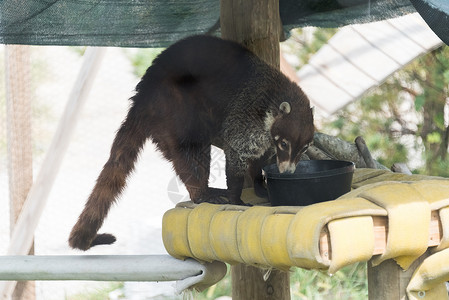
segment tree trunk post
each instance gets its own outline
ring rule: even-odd
[[[10,197],[10,232],[12,233],[18,217],[21,211],[33,182],[32,167],[31,113],[31,93],[30,50],[30,46],[14,45],[7,45],[5,53],[6,68],[7,112],[8,161],[8,170]],[[35,284],[31,281],[22,281],[17,284],[11,299],[22,299],[30,300],[35,299]],[[34,246],[33,245],[28,254],[34,254]]]
[[[408,299],[406,289],[414,272],[426,258],[430,256],[430,250],[428,250],[405,271],[392,259],[388,259],[377,266],[373,267],[369,260],[367,269],[368,281],[368,298],[371,300],[398,299]]]
[[[269,64],[279,69],[280,65],[280,46],[279,44],[282,30],[279,12],[279,0],[273,0],[259,1],[257,0],[220,0],[220,18],[221,34],[222,38],[235,41],[243,45]]]
[[[222,38],[238,42],[246,47],[266,62],[274,67],[279,69],[280,63],[280,49],[281,23],[279,13],[279,0],[273,0],[261,1],[253,0],[220,0],[220,22]],[[290,290],[289,273],[280,271],[273,270],[266,282],[263,278],[264,273],[262,269],[242,264],[231,266],[232,288],[232,299],[237,300],[241,300],[256,299],[261,300],[270,299],[283,300],[290,299]]]

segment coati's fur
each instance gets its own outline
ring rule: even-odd
[[[166,158],[173,163],[174,169],[185,185],[193,202],[225,203],[224,196],[233,204],[244,204],[240,199],[245,171],[249,168],[251,175],[258,178],[265,159],[276,153],[278,166],[281,172],[293,172],[301,154],[312,140],[314,130],[312,113],[308,99],[298,86],[277,70],[265,63],[247,49],[236,43],[208,36],[195,36],[177,42],[160,54],[148,69],[138,85],[127,116],[117,133],[111,149],[110,155],[80,216],[70,235],[69,242],[71,247],[86,250],[95,245],[112,243],[116,239],[110,234],[97,234],[111,206],[125,186],[127,176],[132,170],[139,152],[149,137]],[[208,188],[211,144],[218,145],[223,149],[226,157],[227,190]]]

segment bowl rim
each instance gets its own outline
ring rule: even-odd
[[[308,173],[279,173],[279,171],[274,172],[269,171],[275,167],[277,171],[277,164],[271,164],[266,166],[262,168],[262,173],[264,177],[269,179],[290,180],[298,180],[313,179],[332,176],[337,175],[341,175],[349,173],[353,173],[355,168],[355,163],[351,161],[341,160],[303,160],[298,163],[297,168],[301,164],[308,164],[312,162],[331,162],[337,164],[342,164],[341,167],[334,168],[327,170],[320,171]]]

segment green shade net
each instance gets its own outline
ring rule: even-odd
[[[14,0],[0,0],[0,44],[65,45],[115,46],[128,47],[165,47],[177,40],[190,35],[216,31],[214,25],[219,23],[219,13],[220,2],[216,0],[178,1],[168,0]],[[396,17],[417,11],[409,0],[280,0],[280,14],[286,33],[291,28],[308,26],[335,27],[356,23],[364,23]],[[427,0],[413,0],[419,2]]]
[[[411,0],[416,9],[420,14],[426,22],[445,44],[449,45],[449,0]]]

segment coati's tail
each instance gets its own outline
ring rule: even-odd
[[[97,234],[104,221],[111,206],[116,200],[121,193],[126,184],[126,178],[133,169],[137,157],[147,138],[145,133],[145,129],[140,126],[142,123],[139,116],[139,111],[133,103],[128,113],[127,117],[119,129],[114,140],[111,150],[109,159],[104,166],[98,178],[95,186],[85,205],[85,207],[72,230],[69,239],[69,243],[70,247],[86,250],[93,246],[103,244],[112,244],[115,240],[115,236],[108,234]]]

